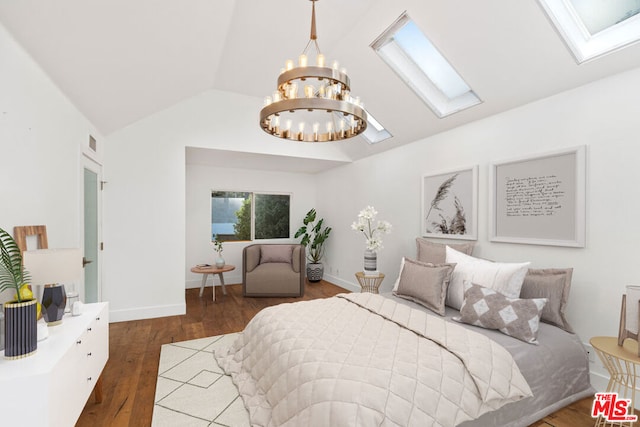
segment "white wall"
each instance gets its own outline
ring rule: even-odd
[[[640,237],[640,200],[638,188],[640,181],[638,126],[640,90],[640,68],[426,139],[318,175],[318,207],[328,213],[326,219],[335,231],[329,242],[327,262],[332,279],[339,283],[354,283],[353,273],[362,269],[363,238],[348,228],[360,209],[370,203],[378,209],[380,218],[391,221],[395,230],[385,238],[385,248],[378,256],[380,270],[388,274],[382,288],[389,291],[398,273],[401,256],[415,256],[415,238],[420,232],[420,184],[422,174],[479,164],[479,234],[475,255],[500,261],[530,261],[533,267],[574,267],[574,275],[567,317],[585,343],[592,336],[617,334],[621,296],[626,284],[640,283],[637,242]],[[585,248],[565,248],[488,242],[489,166],[491,162],[546,152],[578,145],[587,145],[587,242]],[[336,195],[335,188],[344,188],[344,183],[350,183],[349,189]]]
[[[189,280],[194,279],[188,269],[192,262],[186,260],[186,180],[185,147],[211,148],[290,156],[308,157],[344,161],[346,156],[333,144],[311,145],[278,140],[265,134],[257,124],[257,116],[261,103],[259,99],[217,91],[209,91],[142,120],[109,136],[105,153],[104,178],[108,183],[104,192],[104,226],[105,244],[103,297],[110,302],[111,320],[118,321],[181,314],[185,312],[184,290],[188,272]],[[263,185],[259,176],[251,183],[256,189]],[[193,254],[193,259],[199,259],[200,255]],[[274,178],[274,184],[283,178]]]
[[[293,239],[295,232],[302,224],[302,220],[309,209],[315,207],[315,176],[310,174],[223,168],[199,165],[187,165],[186,172],[186,266],[187,288],[200,287],[202,276],[189,271],[191,266],[202,263],[213,264],[217,256],[210,241],[211,221],[210,203],[212,190],[287,193],[291,194],[290,205],[290,231],[291,239],[264,240],[260,242],[296,242],[300,239]],[[225,284],[242,283],[242,249],[252,242],[225,242],[223,246],[223,257],[227,264],[236,265],[236,270],[225,274]],[[214,283],[219,284],[217,276]],[[211,284],[210,278],[207,284]]]
[[[0,109],[0,196],[1,204],[0,227],[13,234],[13,226],[30,225],[46,225],[49,247],[81,247],[81,219],[80,193],[82,188],[80,154],[82,144],[86,144],[91,133],[101,143],[102,139],[93,126],[61,92],[9,34],[0,24]],[[0,302],[12,297],[13,293],[6,292],[0,296]]]

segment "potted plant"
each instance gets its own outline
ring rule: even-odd
[[[387,221],[380,221],[374,222],[378,213],[373,206],[368,206],[359,212],[357,221],[353,222],[351,226],[352,230],[360,232],[365,236],[366,246],[364,256],[364,271],[365,275],[378,275],[377,266],[377,252],[383,248],[382,243],[382,234],[387,234],[391,232],[392,225]]]
[[[215,264],[216,268],[223,268],[225,264],[225,261],[221,254],[223,251],[223,244],[222,239],[221,241],[219,237],[216,233],[213,243],[214,249],[218,255],[218,256],[215,261]]]
[[[324,265],[320,262],[324,254],[324,244],[332,229],[329,227],[323,227],[323,219],[319,219],[316,223],[316,218],[317,214],[315,209],[311,209],[306,215],[303,221],[303,225],[296,231],[295,238],[302,236],[301,244],[306,247],[306,257],[309,262],[306,268],[307,277],[309,281],[314,282],[322,280],[324,269]]]
[[[37,348],[37,303],[27,283],[29,279],[28,272],[24,270],[22,262],[22,255],[20,250],[12,236],[0,227],[0,291],[15,290],[15,300],[4,304],[5,324],[5,358],[10,359],[23,358],[35,353]]]

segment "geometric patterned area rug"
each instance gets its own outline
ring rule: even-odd
[[[250,426],[248,414],[236,387],[232,382],[230,376],[225,375],[213,356],[214,349],[229,347],[239,334],[235,333],[162,345],[161,350],[152,423],[152,427],[181,427],[218,426],[235,427]]]

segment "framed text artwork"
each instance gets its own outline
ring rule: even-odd
[[[585,232],[586,146],[581,146],[534,156],[510,160],[492,164],[490,170],[491,214],[490,241],[501,242],[576,247],[585,247]]]
[[[422,229],[421,234],[426,237],[432,237],[452,239],[477,240],[477,203],[478,181],[478,165],[469,168],[431,174],[422,176],[422,200],[421,219]]]

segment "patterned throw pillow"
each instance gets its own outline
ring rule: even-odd
[[[505,334],[529,343],[537,344],[537,336],[541,313],[547,301],[547,298],[524,299],[508,298],[492,289],[464,281],[465,297],[460,312],[461,316],[453,318],[454,320],[488,329],[495,329]]]

